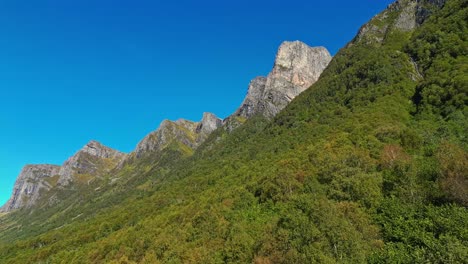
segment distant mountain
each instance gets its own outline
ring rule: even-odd
[[[156,131],[153,132],[146,136],[143,140],[139,142],[134,152],[135,156],[138,158],[156,151],[161,151],[170,146],[178,147],[190,153],[206,139],[208,135],[222,125],[222,120],[210,113],[204,113],[201,122],[193,122],[188,120],[180,119],[174,122],[169,120],[164,120]]]
[[[110,171],[126,157],[126,154],[120,152],[107,147],[95,141],[90,141],[80,150],[66,161],[62,166],[50,165],[26,165],[21,172],[16,181],[12,196],[2,208],[0,208],[0,212],[11,212],[9,211],[25,208],[33,208],[40,199],[52,189],[57,188],[67,188],[71,183],[82,184],[88,184],[92,181]]]
[[[40,193],[49,190],[55,186],[59,176],[60,166],[52,165],[26,165],[22,170],[15,183],[13,193],[11,197],[4,206],[0,208],[0,212],[7,212],[22,208],[30,208],[36,203],[40,196]]]

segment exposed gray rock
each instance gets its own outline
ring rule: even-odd
[[[256,77],[251,81],[249,85],[247,94],[242,104],[236,112],[235,115],[240,116],[246,117],[250,117],[257,113],[264,111],[264,106],[261,100],[258,100],[264,96],[266,81],[267,83],[267,77]]]
[[[162,122],[157,130],[152,132],[144,138],[138,143],[136,148],[134,152],[137,158],[143,157],[146,153],[160,151],[166,148],[175,138],[183,144],[192,148],[195,144],[195,138],[191,135],[192,131],[196,129],[197,126],[195,122],[193,122],[186,120],[180,120],[180,119],[174,122],[169,120],[165,120]]]
[[[261,114],[269,118],[274,116],[285,107],[295,97],[315,83],[332,58],[327,49],[323,47],[310,47],[304,43],[299,41],[290,42],[286,41],[281,44],[277,53],[273,69],[267,77],[257,77],[251,81],[246,97],[239,108],[226,122],[233,122],[234,117],[240,117],[249,118],[256,114]]]
[[[388,26],[387,24],[377,26],[377,25],[371,23],[367,23],[360,28],[358,33],[356,37],[355,36],[355,41],[349,43],[349,44],[346,45],[349,46],[356,42],[375,43],[381,43],[384,39],[385,33],[387,32]],[[373,20],[377,20],[378,18],[380,21],[379,17],[374,17]]]
[[[83,147],[80,151],[80,152],[89,154],[89,155],[101,158],[112,159],[118,159],[123,158],[126,154],[105,146],[100,143],[96,141],[92,140]]]
[[[0,208],[0,212],[8,212],[22,208],[29,208],[36,204],[42,193],[47,191],[54,187],[55,183],[52,177],[58,175],[60,167],[55,165],[26,165],[22,170],[17,179],[13,191],[12,196],[4,206]]]
[[[107,172],[114,168],[118,164],[127,156],[123,153],[105,146],[96,141],[90,141],[80,150],[66,161],[64,163],[61,167],[59,173],[60,177],[57,183],[61,186],[66,186],[73,182],[77,175],[97,176],[97,174],[102,174]]]
[[[410,1],[412,2],[407,3],[402,9],[395,23],[395,27],[403,31],[409,31],[413,30],[416,26],[417,25],[416,18],[416,11],[417,3],[414,1]]]
[[[396,29],[405,32],[413,30],[420,25],[431,15],[434,10],[439,9],[444,5],[446,0],[399,0],[389,5],[386,10],[372,18],[371,21],[361,27],[356,37],[348,46],[352,45],[357,42],[363,42],[369,44],[378,44],[384,41],[389,32]]]
[[[210,134],[215,130],[221,126],[222,126],[222,120],[213,114],[211,113],[205,112],[202,119],[198,124],[196,128],[196,133],[202,135],[202,136],[206,136]]]
[[[75,181],[77,177],[84,176],[82,179],[91,180],[111,170],[125,158],[126,154],[107,147],[95,141],[91,141],[80,150],[73,156],[68,159],[62,166],[50,165],[29,165],[25,166],[18,177],[11,197],[7,203],[0,209],[0,212],[9,212],[16,209],[33,207],[37,202],[46,193],[56,186],[64,187]],[[49,202],[56,198],[52,195]]]
[[[195,122],[183,119],[180,119],[176,121],[165,120],[162,122],[157,130],[152,132],[139,142],[134,152],[136,157],[139,158],[148,153],[158,152],[166,148],[172,144],[179,144],[193,150],[197,147],[215,130],[222,125],[222,120],[210,113],[204,113],[201,122]]]

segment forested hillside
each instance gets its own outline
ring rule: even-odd
[[[463,0],[405,0],[394,4],[363,27],[356,38],[337,54],[315,84],[296,98],[271,121],[257,115],[232,132],[220,128],[209,136],[208,140],[193,153],[185,153],[175,146],[158,155],[127,163],[113,173],[124,180],[97,191],[91,187],[77,190],[60,205],[31,213],[18,212],[2,217],[0,224],[0,263],[466,263],[468,256],[468,110],[467,106],[468,78],[468,2]],[[415,24],[407,23],[405,14],[415,9]]]

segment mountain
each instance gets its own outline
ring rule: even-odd
[[[160,151],[170,146],[180,147],[187,153],[191,152],[204,142],[213,131],[223,126],[230,131],[251,117],[258,114],[269,118],[273,117],[281,110],[294,98],[317,81],[319,77],[332,58],[327,49],[323,47],[311,47],[300,41],[289,42],[285,41],[280,46],[277,52],[272,72],[266,77],[258,77],[251,81],[246,97],[240,107],[229,117],[223,120],[210,113],[204,113],[202,120],[198,123],[182,119],[176,121],[164,120],[156,131],[152,132],[139,142],[134,152],[137,158],[156,151]]]
[[[286,41],[281,44],[277,53],[273,69],[271,73],[266,77],[258,77],[251,81],[249,86],[248,93],[241,106],[233,115],[248,118],[256,114],[260,113],[270,118],[273,117],[280,111],[293,99],[317,81],[320,75],[327,66],[332,58],[327,49],[323,47],[309,47],[305,43],[298,41],[290,42]]]
[[[44,194],[54,187],[63,188],[75,188],[74,184],[89,184],[97,178],[104,175],[114,169],[122,168],[126,163],[132,163],[132,159],[139,159],[150,156],[154,156],[166,149],[172,149],[180,152],[184,155],[189,155],[208,138],[210,134],[220,127],[224,126],[230,131],[249,118],[257,114],[271,118],[282,109],[295,97],[316,81],[331,59],[329,52],[323,47],[312,48],[299,41],[287,42],[281,44],[278,50],[272,71],[266,78],[258,77],[250,83],[248,93],[241,106],[233,115],[223,120],[210,113],[204,113],[201,121],[197,122],[181,119],[176,121],[164,120],[156,131],[150,133],[138,143],[134,151],[128,155],[104,146],[98,142],[91,141],[69,159],[60,167],[59,171],[45,177],[54,179],[53,183],[45,188],[41,185],[33,188],[33,193],[26,193],[27,189],[20,191],[22,185],[16,187],[8,204],[3,207],[2,211],[6,212],[23,208],[32,208]],[[22,184],[24,176],[30,181],[36,181],[28,178],[30,174],[18,176],[18,185]],[[53,194],[46,203],[56,203],[57,197]],[[26,205],[21,201],[30,198]]]
[[[5,263],[252,263],[465,263],[468,258],[467,166],[468,162],[468,117],[466,88],[467,64],[468,7],[466,1],[404,0],[394,3],[363,26],[354,39],[336,54],[315,83],[296,97],[274,117],[255,113],[232,129],[215,129],[203,142],[190,152],[182,152],[178,139],[159,150],[129,159],[105,175],[66,194],[61,202],[42,210],[18,210],[0,217],[0,262]],[[181,137],[195,138],[193,121],[167,122],[168,127],[177,125],[176,131],[185,131]]]
[[[194,122],[182,119],[180,119],[174,122],[169,120],[164,120],[156,131],[153,132],[146,136],[143,140],[138,143],[134,152],[137,158],[142,157],[145,153],[149,153],[162,150],[172,145],[172,146],[179,147],[187,152],[191,152],[198,146],[215,130],[222,125],[222,120],[211,113],[204,113],[201,122]]]
[[[61,167],[59,173],[58,186],[66,186],[75,181],[89,184],[95,177],[103,174],[111,170],[125,158],[126,154],[105,146],[96,141],[91,141],[66,161],[64,163]]]
[[[24,208],[29,209],[35,207],[37,202],[53,189],[70,187],[71,183],[82,184],[88,184],[92,181],[108,172],[119,164],[127,155],[105,146],[96,141],[90,141],[74,155],[64,162],[62,166],[50,165],[26,165],[21,172],[16,181],[12,195],[8,202],[0,209],[0,212],[9,212],[15,210]],[[46,203],[54,203],[54,199],[53,195]]]
[[[30,208],[37,202],[40,196],[41,192],[48,191],[54,186],[59,174],[60,167],[55,165],[26,165],[22,170],[19,175],[14,186],[13,193],[11,197],[4,206],[0,208],[0,212],[7,212],[22,208]]]
[[[375,16],[370,23],[363,25],[359,31],[356,37],[350,44],[362,42],[371,43],[382,43],[388,36],[388,34],[394,32],[394,30],[398,30],[401,32],[410,32],[424,23],[425,20],[435,11],[444,6],[446,0],[424,0],[418,1],[404,0],[400,0],[393,3],[383,12]]]
[[[265,77],[257,77],[250,82],[247,95],[239,108],[229,117],[224,121],[228,130],[231,130],[247,119],[258,114],[268,118],[272,118],[284,108],[293,99],[316,82],[321,74],[332,58],[327,49],[323,47],[310,47],[304,43],[299,41],[285,41],[280,46],[277,53],[272,71]]]

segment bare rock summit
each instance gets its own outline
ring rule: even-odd
[[[359,42],[370,44],[382,44],[388,35],[394,30],[398,30],[404,32],[409,32],[420,26],[431,14],[434,10],[438,10],[445,5],[446,0],[398,0],[389,5],[386,10],[375,16],[367,23],[361,27],[357,35],[352,42],[347,45],[349,46]]]
[[[88,178],[98,175],[103,174],[111,170],[125,158],[126,154],[105,146],[96,141],[93,140],[88,143],[74,155],[64,162],[60,169],[58,183],[61,186],[66,186],[75,181],[92,180]]]
[[[26,165],[22,170],[18,177],[14,186],[13,192],[9,200],[4,206],[0,208],[0,212],[9,212],[18,209],[34,207],[37,203],[47,192],[56,187],[65,188],[72,183],[85,184],[90,182],[96,178],[101,176],[113,169],[128,155],[105,146],[96,141],[91,141],[74,155],[64,162],[62,166],[52,165]]]
[[[49,190],[54,187],[59,173],[60,167],[55,165],[26,165],[20,173],[15,183],[12,195],[5,205],[0,208],[0,212],[8,212],[22,208],[32,208],[41,197],[41,193]]]
[[[332,57],[326,48],[322,47],[311,47],[300,41],[286,42],[281,43],[277,53],[273,68],[267,77],[257,77],[250,82],[248,91],[246,97],[240,107],[231,117],[238,117],[249,118],[256,114],[261,114],[269,118],[273,117],[283,109],[290,101],[317,81],[323,71],[328,65]]]
[[[191,151],[193,150],[206,140],[207,137],[215,130],[223,124],[222,120],[211,113],[204,113],[201,122],[195,122],[183,119],[180,119],[176,121],[165,120],[162,122],[157,130],[152,132],[139,142],[134,152],[136,157],[139,158],[148,153],[161,151],[172,145],[177,145],[183,149]]]

